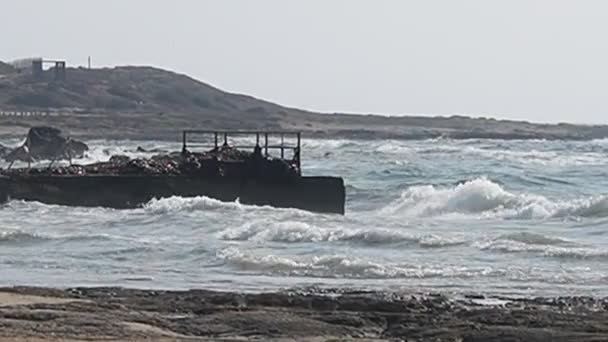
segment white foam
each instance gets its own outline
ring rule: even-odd
[[[594,259],[598,258],[603,259],[608,258],[608,250],[584,247],[569,247],[533,244],[527,243],[504,239],[498,239],[490,241],[476,243],[475,246],[482,250],[497,251],[507,253],[533,253],[548,257],[555,257],[571,259]]]
[[[144,205],[144,210],[149,213],[165,214],[169,213],[190,212],[196,211],[207,212],[218,212],[222,213],[235,211],[252,214],[272,214],[277,219],[286,216],[294,218],[317,216],[322,217],[324,215],[293,208],[277,208],[266,205],[262,206],[243,204],[240,203],[238,198],[233,202],[222,201],[204,196],[189,197],[173,196],[168,198],[153,199]]]
[[[233,202],[224,202],[204,196],[200,196],[187,198],[176,196],[159,199],[153,199],[144,205],[144,210],[154,213],[164,213],[184,211],[207,210],[244,210],[244,206],[237,201]]]
[[[441,188],[430,185],[422,186],[413,186],[404,191],[398,199],[381,210],[381,214],[395,214],[422,217],[426,217],[450,214],[473,214],[483,217],[493,217],[527,219],[552,218],[573,216],[580,217],[599,217],[608,216],[608,199],[605,195],[569,200],[562,200],[554,201],[540,195],[530,194],[517,194],[507,191],[500,185],[485,178],[478,178],[458,185],[454,187]]]
[[[495,271],[490,267],[437,266],[405,265],[390,264],[352,256],[338,255],[327,255],[297,258],[296,256],[281,256],[269,254],[259,255],[244,252],[235,247],[229,247],[218,251],[217,256],[231,265],[245,271],[260,272],[267,274],[335,278],[352,278],[375,279],[406,278],[456,277],[463,278],[498,275],[503,274],[503,271]]]
[[[516,232],[518,233],[505,234],[497,239],[504,240],[508,240],[526,244],[537,245],[562,245],[567,244],[569,245],[573,243],[567,240],[555,237],[549,237],[541,234],[525,232]]]
[[[374,150],[378,152],[390,154],[400,154],[404,153],[409,154],[415,152],[414,148],[406,142],[402,141],[389,140],[381,143],[376,146]]]
[[[301,142],[303,149],[309,151],[334,151],[349,147],[356,147],[360,145],[358,142],[349,140],[341,139],[303,139]],[[287,139],[285,141],[287,144]]]
[[[294,221],[277,221],[273,219],[259,219],[250,221],[241,226],[224,230],[219,233],[219,238],[224,240],[241,241],[256,241],[261,242],[268,241],[290,243],[325,242],[347,242],[373,245],[378,244],[409,243],[416,243],[421,247],[438,247],[451,246],[465,243],[464,238],[457,236],[445,236],[434,234],[428,234],[416,235],[402,230],[382,228],[365,228],[353,229],[333,226],[319,227],[306,222]]]
[[[4,231],[0,232],[0,242],[31,242],[36,241],[47,240],[47,238],[40,235],[19,230],[13,230],[9,231]]]
[[[442,155],[451,155],[456,154],[473,158],[492,159],[504,162],[529,165],[544,166],[570,166],[593,165],[602,165],[606,163],[605,153],[587,149],[575,150],[565,147],[557,152],[552,144],[543,149],[545,141],[527,141],[523,142],[511,141],[495,141],[491,142],[483,141],[472,141],[448,140],[431,144],[430,147],[428,143],[415,143],[414,150],[419,154]]]

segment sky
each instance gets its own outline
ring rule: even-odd
[[[124,65],[151,65],[183,73],[228,91],[242,93],[292,107],[325,112],[344,112],[395,115],[467,115],[549,122],[608,123],[608,38],[608,0],[426,0],[422,1],[396,0],[255,0],[180,0],[168,1],[146,0],[0,0],[0,61],[35,56],[66,59],[71,66],[85,65],[90,55],[94,67]]]

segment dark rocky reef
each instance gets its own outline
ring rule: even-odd
[[[40,288],[0,288],[0,340],[27,339],[43,341],[50,336],[55,340],[142,340],[184,341],[189,340],[238,341],[458,341],[476,342],[497,341],[605,341],[608,334],[608,299],[585,297],[570,297],[525,299],[507,298],[486,298],[482,295],[456,299],[438,294],[419,294],[349,291],[340,290],[292,291],[256,294],[217,292],[202,290],[176,291],[146,290],[115,288],[73,288],[64,290]],[[489,304],[481,304],[485,299]]]
[[[85,143],[62,136],[60,130],[55,128],[42,126],[44,127],[34,127],[30,128],[25,142],[19,147],[9,152],[0,148],[0,152],[5,151],[4,158],[8,161],[24,161],[49,160],[63,160],[73,158],[81,158],[88,149],[88,147]]]

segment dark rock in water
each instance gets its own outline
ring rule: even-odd
[[[24,161],[31,161],[47,159],[54,159],[59,160],[73,158],[81,158],[88,149],[88,147],[85,143],[63,137],[60,130],[52,127],[32,127],[29,131],[25,143],[21,146],[7,154],[4,158],[8,161],[13,161],[17,160]]]
[[[123,155],[114,155],[110,157],[109,162],[111,164],[118,165],[122,165],[127,163],[130,161],[130,157]]]
[[[6,161],[27,161],[29,162],[34,161],[33,157],[29,154],[29,149],[25,144],[15,149],[10,152],[4,157]]]
[[[146,149],[140,146],[139,145],[135,151],[135,152],[144,153],[166,153],[169,151],[161,149],[157,148],[150,149]]]
[[[1,145],[0,146],[0,157],[4,157],[9,153],[11,152],[11,148]]]

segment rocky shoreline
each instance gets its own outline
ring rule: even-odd
[[[384,139],[407,140],[419,140],[443,138],[460,140],[465,139],[534,140],[560,140],[583,141],[608,138],[608,125],[560,124],[533,123],[525,121],[501,120],[458,116],[444,117],[429,117],[331,114],[316,114],[310,113],[293,118],[290,122],[272,121],[264,119],[254,122],[243,120],[213,121],[203,120],[184,114],[168,113],[161,116],[153,113],[113,113],[76,114],[69,112],[63,112],[50,116],[34,116],[4,117],[0,108],[0,139],[19,138],[27,134],[29,128],[37,126],[50,126],[60,129],[72,138],[87,139],[173,140],[179,140],[183,129],[272,130],[295,130],[303,132],[307,138],[334,138],[367,140]]]
[[[83,288],[61,289],[22,287],[0,288],[0,341],[26,340],[31,341],[85,340],[136,341],[150,340],[173,341],[207,340],[220,341],[511,341],[606,341],[608,337],[608,298],[576,297],[523,299],[476,296],[456,298],[440,294],[421,294],[332,290],[292,291],[253,294],[209,291],[205,290],[167,291],[114,288]]]

